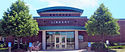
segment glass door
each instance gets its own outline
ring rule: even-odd
[[[61,35],[60,38],[61,36],[60,40],[61,38],[61,49],[66,49],[67,47],[67,39],[66,35]]]
[[[55,35],[55,49],[66,49],[67,48],[67,44],[66,46],[67,42],[66,39],[66,35]]]

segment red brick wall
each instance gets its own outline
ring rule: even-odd
[[[12,42],[13,45],[14,41],[14,37],[10,36],[7,36],[5,41],[7,42],[5,43]]]
[[[87,21],[87,18],[36,18],[37,21],[39,26],[84,26],[86,21]],[[62,23],[59,23],[60,21]],[[63,24],[62,22],[63,20]],[[66,24],[65,22],[66,20]],[[57,21],[58,23],[56,23]]]
[[[120,35],[117,35],[117,36],[98,36],[96,35],[96,36],[88,36],[88,35],[86,31],[79,31],[79,35],[84,35],[83,37],[84,37],[84,40],[82,41],[87,42],[90,41],[90,42],[98,42],[102,40],[102,37],[104,37],[104,40],[108,40],[113,42],[125,42],[125,20],[123,21],[123,20],[120,20],[118,22],[120,27]],[[28,36],[28,37],[23,37],[23,44],[24,42],[34,42],[34,41],[39,41],[42,42],[42,32],[40,30],[38,34],[38,36],[32,36],[32,37],[30,37]],[[81,21],[86,21],[86,19],[77,19],[76,21],[79,21],[73,24],[63,24],[63,25],[71,25],[71,26],[75,26],[76,25],[77,26],[78,25],[78,26],[81,26],[85,24],[82,24],[82,22]],[[14,41],[14,37],[11,36],[9,36],[6,39],[7,42],[13,42]],[[39,24],[40,26],[47,26],[47,24],[45,25],[42,24],[42,23],[40,23],[40,21],[39,21],[40,19],[37,19],[37,20],[40,24]],[[48,20],[49,21],[49,19],[41,19],[42,22],[43,20]],[[48,26],[55,26],[51,24],[48,24]],[[72,19],[71,21],[75,21],[75,19]],[[50,20],[55,20],[55,19],[50,19]],[[60,19],[60,20],[63,20],[63,19]],[[80,21],[81,23],[79,23]],[[61,26],[61,24],[60,25]],[[64,19],[65,20],[65,19]],[[69,19],[68,19],[69,20]],[[81,21],[80,20],[81,20]]]
[[[25,43],[26,41],[26,43],[39,41],[42,42],[42,31],[39,31],[38,35],[30,37],[31,36],[24,37],[22,38],[22,42]],[[6,42],[10,42],[14,43],[14,37],[10,36],[9,35],[6,39]]]
[[[34,42],[38,41],[42,42],[42,31],[39,31],[38,35],[32,36],[33,37],[27,36],[28,37],[23,37],[23,43],[26,42]]]

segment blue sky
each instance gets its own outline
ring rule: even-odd
[[[105,6],[108,7],[108,8],[112,14],[113,17],[117,19],[123,19],[124,18],[125,20],[125,2],[124,4],[125,0],[22,0],[27,4],[25,5],[29,6],[30,14],[32,14],[32,16],[39,16],[36,11],[37,10],[43,8],[55,6],[68,6],[77,8],[85,10],[84,11],[82,15],[83,16],[87,16],[89,18],[99,6],[101,3],[104,3]],[[3,12],[7,11],[7,8],[9,8],[13,2],[14,4],[14,2],[18,0],[1,0],[0,3],[0,20],[2,18],[3,14]]]

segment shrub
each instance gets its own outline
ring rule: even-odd
[[[16,44],[14,44],[11,49],[13,50],[18,48],[18,45]]]
[[[108,46],[108,49],[121,49],[125,48],[125,46]]]
[[[107,47],[105,43],[101,43],[97,42],[98,43],[93,43],[91,47],[93,47],[90,49],[95,50],[106,49],[107,49]]]
[[[27,50],[28,46],[28,44],[21,44],[20,47],[21,49],[26,50]]]
[[[4,43],[2,44],[0,44],[0,48],[2,48],[6,46],[6,44]]]
[[[109,46],[118,46],[120,44],[115,42],[110,42]]]
[[[7,48],[0,48],[0,50],[8,50],[8,46]]]
[[[27,50],[28,46],[28,44],[20,44],[20,49]],[[13,50],[18,48],[18,44],[14,44],[12,47],[12,51]]]

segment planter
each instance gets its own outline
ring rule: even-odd
[[[95,52],[108,52],[108,50],[106,49],[97,49],[99,50],[95,50]]]

